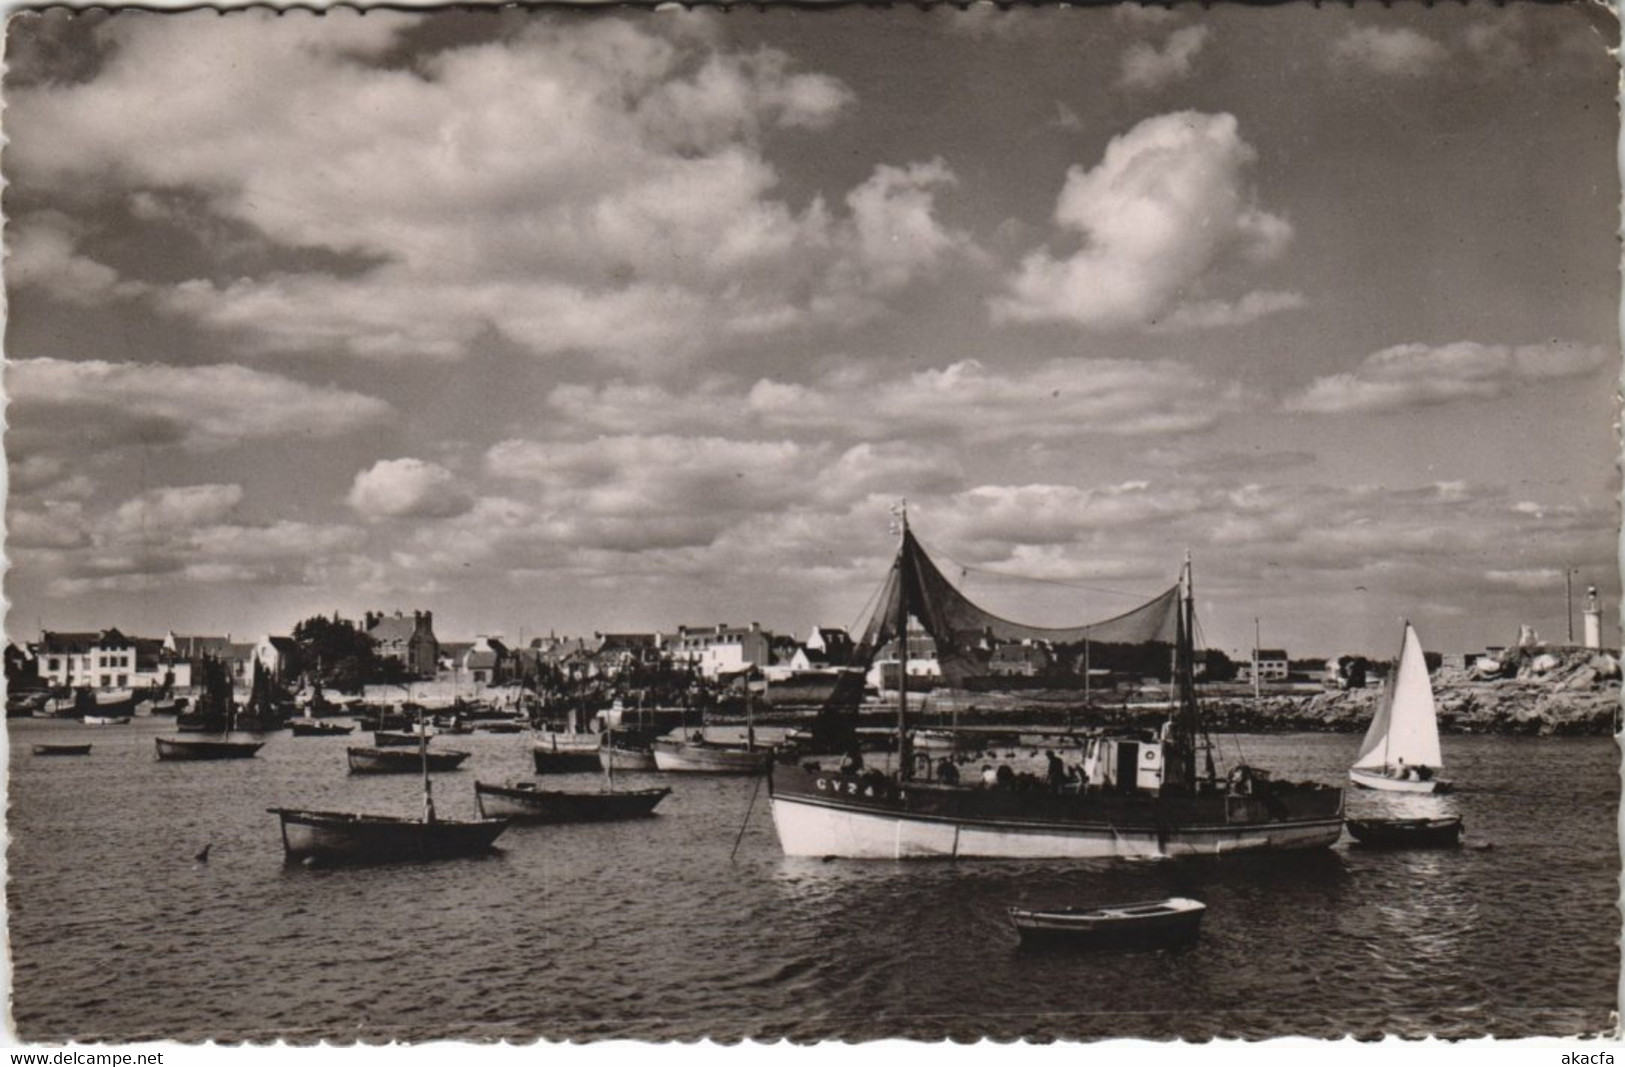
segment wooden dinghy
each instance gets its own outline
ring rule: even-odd
[[[534,782],[511,782],[505,785],[496,785],[477,781],[475,785],[477,803],[482,816],[511,818],[519,821],[552,823],[626,820],[652,816],[656,807],[671,791],[668,787],[626,791],[608,790],[581,792],[543,790]]]
[[[1158,947],[1190,941],[1197,937],[1206,905],[1190,898],[1170,898],[1161,900],[1083,908],[1076,907],[1048,910],[1031,910],[1012,907],[1007,910],[1024,947],[1044,947],[1065,946],[1115,948]]]
[[[420,735],[412,731],[374,730],[373,737],[375,746],[381,748],[417,748],[421,739],[425,738],[431,740],[437,735],[432,731]]]
[[[265,742],[177,739],[155,738],[157,760],[163,761],[215,761],[253,758]]]
[[[421,753],[407,748],[382,748],[350,747],[346,750],[350,773],[418,773],[426,767],[428,771],[449,771],[457,769],[469,756],[469,752],[448,750]]]
[[[1463,821],[1458,815],[1447,817],[1400,819],[1347,819],[1346,824],[1356,843],[1366,847],[1396,848],[1411,847],[1454,847],[1461,843],[1463,832]]]
[[[90,754],[93,745],[88,744],[37,744],[33,746],[33,755],[38,756],[81,756]]]
[[[348,735],[353,732],[355,726],[333,722],[317,720],[306,721],[297,720],[290,723],[290,728],[294,737],[327,736],[337,736]]]
[[[325,863],[378,863],[456,858],[486,853],[509,824],[507,819],[449,820],[282,808],[268,808],[280,818],[285,855],[289,861],[313,861]]]

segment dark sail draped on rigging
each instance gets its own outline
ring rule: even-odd
[[[950,583],[909,532],[905,530],[899,554],[858,650],[858,659],[870,661],[883,644],[897,637],[898,595],[906,596],[908,611],[936,643],[938,660],[945,682],[959,686],[966,678],[985,674],[995,643],[1030,640],[1059,645],[1091,643],[1103,645],[1173,644],[1176,639],[1179,590],[1176,586],[1133,610],[1105,620],[1075,627],[1040,627],[1018,623],[993,614],[974,604]]]
[[[1180,589],[1177,585],[1129,612],[1086,625],[1059,628],[1033,626],[1011,621],[980,608],[952,585],[926,553],[911,532],[905,529],[900,549],[853,657],[854,668],[843,678],[820,711],[819,722],[826,734],[861,701],[864,674],[883,645],[898,637],[899,597],[906,602],[908,612],[934,641],[944,682],[952,686],[964,685],[965,679],[988,674],[988,663],[997,644],[1031,639],[1055,645],[1143,646],[1152,644],[1173,647],[1179,637],[1178,626]]]

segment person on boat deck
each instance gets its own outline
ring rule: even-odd
[[[853,745],[844,756],[840,765],[840,773],[845,774],[855,774],[861,772],[864,767],[864,761],[859,746]]]
[[[702,743],[704,740],[704,736],[702,731],[696,730],[692,736],[691,740],[695,743]]]
[[[993,766],[989,764],[983,764],[981,771],[981,783],[983,788],[991,789],[996,787],[998,783],[997,775]]]
[[[952,760],[944,757],[939,763],[937,769],[937,778],[942,784],[955,785],[959,783],[959,773]]]
[[[997,788],[1008,789],[1013,788],[1016,780],[1016,775],[1012,767],[1006,763],[1001,763],[995,773],[995,783]]]
[[[1045,754],[1047,761],[1047,784],[1051,792],[1060,793],[1067,779],[1067,772],[1063,761],[1053,750],[1047,750]]]
[[[1411,772],[1406,766],[1403,757],[1399,757],[1392,772],[1392,777],[1396,779],[1403,780],[1411,776]]]

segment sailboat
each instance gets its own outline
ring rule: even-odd
[[[599,770],[600,737],[596,732],[583,729],[576,709],[570,709],[563,730],[557,728],[557,724],[548,724],[538,732],[532,747],[533,763],[537,774],[556,773],[591,772]],[[586,715],[583,707],[579,715]]]
[[[769,782],[771,811],[782,849],[789,856],[873,859],[1153,857],[1329,847],[1343,830],[1343,789],[1331,785],[1278,781],[1262,770],[1238,764],[1222,777],[1215,768],[1214,747],[1202,723],[1195,685],[1192,573],[1188,556],[1176,585],[1140,607],[1102,622],[1064,629],[1022,625],[984,611],[951,585],[912,535],[904,512],[899,550],[858,648],[858,657],[871,662],[884,642],[905,639],[911,617],[934,639],[945,681],[952,685],[986,669],[989,641],[1044,640],[1056,645],[1109,644],[1147,648],[1162,657],[1173,647],[1175,704],[1160,732],[1093,737],[1085,754],[1082,788],[1067,791],[926,781],[915,778],[909,744],[907,674],[900,671],[896,731],[900,759],[894,772],[849,766],[831,770],[814,761],[772,767]],[[838,740],[839,711],[821,712],[822,746]]]
[[[746,739],[743,744],[713,741],[706,738],[702,730],[684,738],[682,729],[673,735],[656,739],[651,745],[656,768],[661,772],[700,773],[727,775],[756,775],[772,760],[773,746],[758,745],[755,740],[753,701],[749,674],[744,677],[746,722]]]
[[[653,815],[656,806],[672,791],[668,787],[617,791],[614,784],[615,763],[603,762],[604,786],[596,791],[542,790],[540,783],[531,781],[510,781],[502,785],[475,781],[476,803],[482,816],[498,816],[526,822],[551,823],[620,821]]]
[[[1449,791],[1450,784],[1436,777],[1443,765],[1439,739],[1436,706],[1422,646],[1412,625],[1406,620],[1396,667],[1348,776],[1356,786],[1378,790],[1413,793],[1436,793]]]
[[[279,816],[286,859],[293,861],[337,863],[367,863],[447,859],[486,853],[509,825],[509,819],[481,817],[473,820],[448,820],[437,817],[432,794],[431,763],[426,736],[421,736],[419,754],[422,777],[423,812],[420,818],[274,807],[266,810]]]
[[[236,741],[225,738],[230,728],[233,709],[231,682],[224,663],[206,655],[201,664],[201,693],[192,719],[188,722],[178,721],[177,728],[183,732],[213,732],[223,735],[220,739],[196,738],[155,738],[156,758],[161,761],[180,762],[235,760],[253,758],[263,745],[264,741]]]

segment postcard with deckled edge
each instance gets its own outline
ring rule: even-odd
[[[700,1041],[1188,1041],[1293,1037],[1598,1038],[1617,1027],[1619,623],[1617,26],[1583,5],[1356,6],[519,8],[166,11],[45,7],[10,14],[5,55],[8,869],[11,1031],[19,1043]]]

